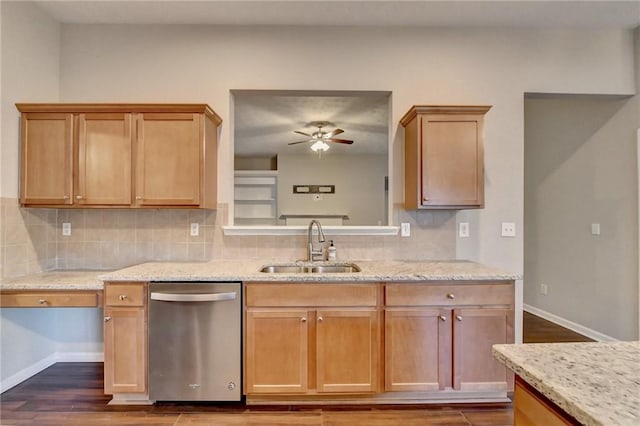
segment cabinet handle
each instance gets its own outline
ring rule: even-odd
[[[447,298],[452,300],[455,299],[455,295],[452,293],[448,293],[446,296]]]
[[[457,316],[455,317],[457,321],[462,321],[462,316],[459,315],[455,315]]]
[[[79,195],[77,195],[76,198],[78,200],[82,200],[83,198],[83,196]]]
[[[128,298],[127,297],[126,295],[125,295],[119,295],[119,300],[123,301]]]
[[[447,320],[447,317],[444,315],[439,315],[438,317],[442,322],[443,320],[443,322]]]
[[[301,323],[302,321],[303,323],[307,321],[307,318],[306,317],[302,317],[301,319]]]
[[[323,321],[323,317],[321,316],[318,317],[318,322],[322,322]]]
[[[46,304],[47,302],[47,300],[45,299],[39,299],[39,304]]]
[[[110,316],[105,316],[104,318],[104,322],[107,322],[111,320],[113,318]]]

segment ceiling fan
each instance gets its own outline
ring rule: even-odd
[[[315,151],[325,151],[329,149],[327,142],[347,144],[353,144],[352,140],[341,139],[335,138],[335,136],[344,132],[344,130],[337,128],[329,132],[323,131],[324,127],[332,125],[332,123],[325,121],[313,121],[308,124],[319,129],[311,134],[295,130],[294,133],[300,134],[309,138],[304,140],[287,143],[289,145],[293,145],[302,143],[313,142],[310,148]]]

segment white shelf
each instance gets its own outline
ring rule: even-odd
[[[259,225],[253,226],[236,225],[232,226],[223,226],[223,235],[307,235],[308,230],[308,226],[267,226]],[[323,226],[324,235],[375,235],[390,236],[397,235],[400,228],[397,226]]]
[[[252,170],[248,171],[236,171],[234,175],[234,223],[241,225],[267,225],[265,226],[277,225],[277,171],[267,170]]]

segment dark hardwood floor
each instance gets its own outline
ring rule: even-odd
[[[316,407],[300,406],[247,406],[241,403],[207,404],[176,404],[166,403],[149,406],[108,406],[110,396],[103,394],[102,363],[58,363],[0,395],[0,425],[180,425],[184,424],[201,425],[332,425],[362,425],[373,426],[396,425],[410,426],[417,425],[504,426],[514,424],[511,404],[459,405],[420,405]],[[530,314],[524,313],[524,342],[536,342],[585,341],[589,339]]]
[[[566,328],[560,326],[528,312],[524,312],[523,319],[523,343],[570,342],[587,342],[593,340]]]

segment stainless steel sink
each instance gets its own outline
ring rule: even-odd
[[[362,271],[356,264],[348,263],[341,263],[339,264],[328,264],[294,265],[267,265],[261,268],[259,272],[268,273],[315,273],[319,274],[328,273],[356,273]]]

